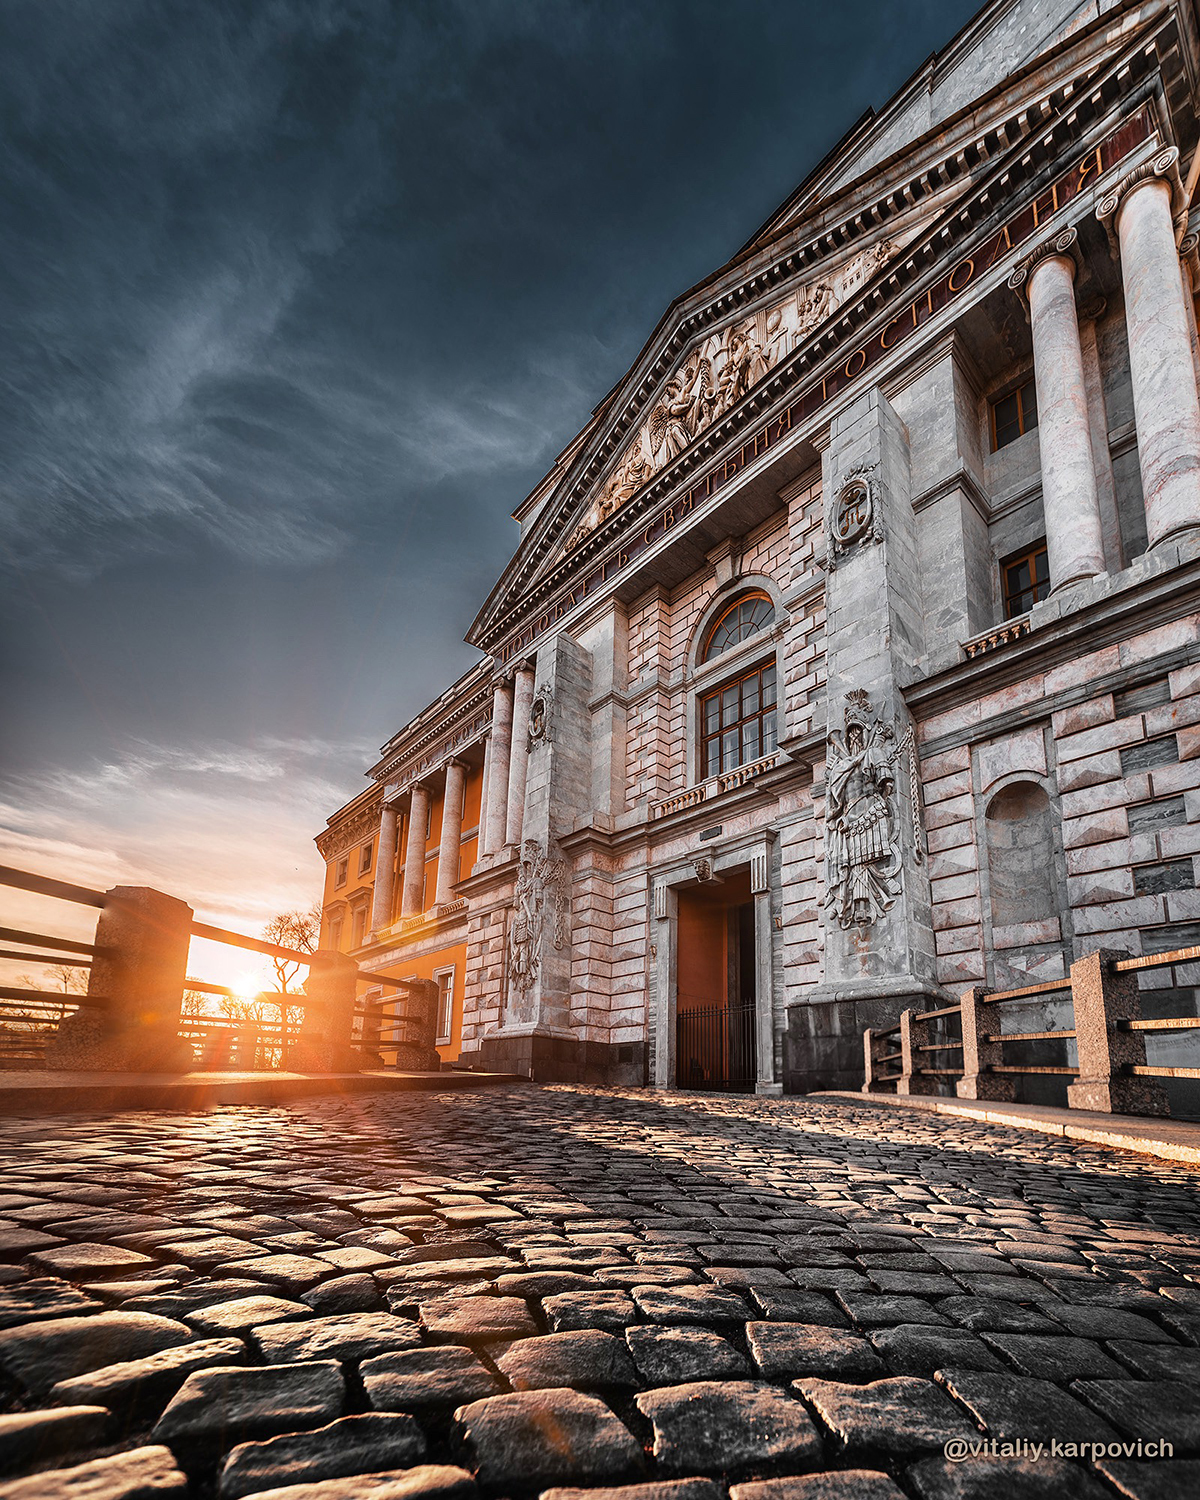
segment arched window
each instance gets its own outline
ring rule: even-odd
[[[769,661],[744,662],[736,677],[718,682],[698,692],[698,775],[704,779],[755,762],[775,752],[777,737],[777,696],[776,667],[773,650]],[[756,635],[764,635],[763,648],[771,651],[769,630],[775,619],[775,607],[770,597],[760,589],[742,594],[722,610],[705,634],[697,663],[702,666]]]
[[[700,657],[700,663],[708,662],[731,647],[768,627],[774,619],[774,607],[769,597],[761,592],[743,596],[728,606],[720,615],[710,629]]]

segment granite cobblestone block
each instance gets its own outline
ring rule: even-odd
[[[67,1245],[113,1245],[148,1257],[142,1275],[94,1273],[81,1257],[73,1278],[10,1261],[0,1276],[0,1361],[34,1370],[41,1324],[65,1370],[20,1402],[111,1410],[119,1428],[155,1420],[194,1472],[220,1475],[236,1445],[266,1456],[239,1493],[307,1500],[426,1500],[571,1485],[632,1500],[745,1500],[896,1500],[896,1493],[995,1500],[996,1469],[981,1460],[948,1466],[938,1453],[945,1438],[1064,1430],[1122,1436],[1162,1422],[1185,1453],[1197,1452],[1190,1400],[1200,1356],[1200,1226],[1193,1170],[969,1121],[880,1113],[856,1104],[690,1095],[684,1108],[632,1091],[529,1087],[460,1096],[305,1101],[241,1134],[233,1119],[151,1114],[123,1119],[117,1147],[63,1118],[49,1143],[25,1121],[0,1122],[0,1186]],[[145,1316],[164,1345],[79,1354],[90,1327],[146,1329]],[[63,1477],[113,1437],[82,1425],[79,1449],[36,1460]],[[1009,1499],[1049,1493],[1045,1462],[1020,1471]],[[103,1201],[82,1201],[98,1173],[81,1148],[103,1159]],[[347,1272],[338,1245],[384,1257]],[[299,1276],[291,1282],[257,1274],[280,1259]],[[397,1448],[372,1446],[369,1423],[397,1437]],[[1067,1464],[1085,1496],[1092,1474]],[[483,1407],[466,1426],[453,1413]]]

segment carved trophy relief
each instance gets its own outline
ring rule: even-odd
[[[886,239],[856,255],[842,265],[756,313],[707,336],[691,350],[663,386],[648,413],[585,514],[566,541],[567,551],[578,545],[660,471],[681,454],[707,428],[726,414],[785,357],[798,347],[903,248],[903,241]]]
[[[506,944],[507,980],[510,993],[525,993],[536,983],[541,971],[544,941],[548,940],[555,950],[561,950],[569,940],[569,901],[566,885],[565,862],[544,852],[536,840],[525,840],[521,850],[519,875],[514,894]]]
[[[872,925],[893,906],[901,891],[903,861],[897,803],[897,766],[903,754],[909,757],[908,799],[914,838],[914,858],[919,864],[923,858],[916,768],[915,739],[911,727],[898,740],[895,727],[871,712],[869,695],[860,689],[847,693],[843,732],[830,731],[827,747],[825,836],[826,840],[825,905],[832,908],[842,929]]]

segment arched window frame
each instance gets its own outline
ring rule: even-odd
[[[771,663],[775,668],[776,700],[774,711],[774,739],[776,747],[784,733],[783,674],[783,638],[788,619],[777,586],[768,576],[750,575],[739,578],[715,592],[693,631],[687,662],[688,713],[687,718],[687,760],[690,786],[711,779],[702,760],[704,737],[700,721],[702,700],[715,690]],[[761,630],[706,661],[702,659],[713,632],[723,615],[734,605],[751,596],[766,597],[774,610],[773,620]]]

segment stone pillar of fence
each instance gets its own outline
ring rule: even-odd
[[[1141,1019],[1137,973],[1116,973],[1113,962],[1131,956],[1121,951],[1099,950],[1076,961],[1070,970],[1079,1077],[1067,1087],[1068,1103],[1071,1108],[1105,1112],[1163,1116],[1171,1114],[1166,1093],[1157,1080],[1124,1074],[1124,1067],[1147,1063],[1143,1035],[1118,1029],[1117,1021]]]
[[[437,1030],[439,994],[437,984],[430,980],[415,980],[410,983],[407,994],[400,997],[396,1006],[396,1017],[404,1023],[398,1034],[395,1066],[400,1071],[439,1071],[440,1058],[435,1045]]]
[[[304,1017],[296,1043],[286,1051],[285,1066],[296,1071],[330,1073],[357,1072],[361,1064],[360,1056],[352,1047],[358,971],[355,961],[346,954],[321,949],[313,956],[303,999]]]
[[[937,1078],[920,1075],[923,1057],[930,1055],[921,1053],[918,1048],[928,1041],[928,1023],[922,1020],[919,1015],[911,1010],[904,1010],[900,1016],[901,1073],[896,1083],[896,1095],[930,1095],[938,1092]]]
[[[990,1035],[998,1035],[1000,1031],[999,1006],[988,1002],[986,990],[976,987],[965,992],[961,998],[961,1020],[963,1056],[963,1076],[955,1082],[956,1093],[959,1098],[1002,1101],[1012,1101],[1015,1096],[1015,1079],[1012,1075],[990,1073],[989,1068],[1002,1063],[1002,1043],[985,1040]]]
[[[175,1072],[192,1068],[192,1047],[178,1037],[180,1013],[194,911],[182,901],[153,889],[118,886],[107,891],[96,929],[96,945],[86,998],[93,1002],[62,1021],[47,1050],[46,1067],[57,1070],[103,1069],[108,1071]]]
[[[867,1094],[886,1091],[897,1079],[890,1063],[884,1063],[882,1059],[894,1051],[898,1043],[898,1033],[882,1034],[871,1028],[866,1028],[863,1033],[864,1055],[864,1081],[861,1091]]]

